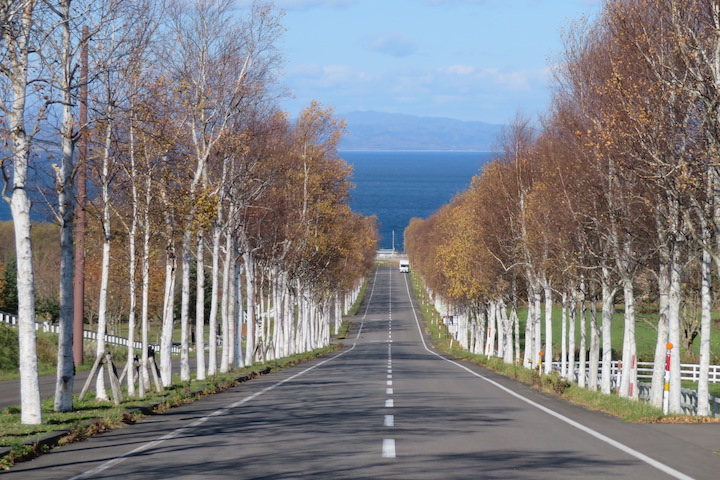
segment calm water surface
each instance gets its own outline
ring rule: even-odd
[[[403,249],[403,232],[412,217],[426,218],[452,199],[458,193],[467,189],[473,176],[479,173],[483,164],[491,158],[492,153],[464,152],[341,152],[341,156],[354,167],[353,181],[356,186],[352,193],[351,205],[354,211],[368,215],[375,215],[379,218],[381,238],[380,248],[393,248],[393,230],[395,233],[395,248]],[[11,216],[7,203],[0,201],[0,220],[10,220]],[[34,219],[39,220],[39,206],[42,201],[36,201]]]
[[[352,193],[351,206],[354,211],[367,215],[376,215],[379,220],[381,237],[380,248],[393,248],[393,230],[395,233],[395,248],[403,249],[403,232],[412,217],[426,218],[452,199],[457,194],[467,189],[473,176],[479,173],[482,165],[492,157],[493,153],[481,152],[341,152],[341,156],[354,168],[353,181],[357,187]]]

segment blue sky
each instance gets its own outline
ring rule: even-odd
[[[275,6],[285,11],[283,22],[286,32],[279,45],[284,58],[282,82],[289,88],[295,98],[283,100],[282,105],[293,117],[313,99],[335,108],[338,115],[359,109],[500,123],[506,123],[519,111],[535,116],[545,111],[550,98],[551,66],[562,46],[562,32],[570,26],[572,21],[585,15],[595,15],[601,7],[601,0],[275,0]]]

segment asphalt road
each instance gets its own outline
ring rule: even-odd
[[[503,479],[622,478],[645,479],[678,478],[717,479],[720,475],[720,457],[712,452],[720,446],[720,425],[636,425],[568,404],[483,369],[450,361],[426,348],[410,297],[406,276],[386,267],[377,272],[372,291],[355,328],[357,334],[339,354],[253,380],[236,388],[147,419],[139,423],[52,451],[33,461],[17,465],[2,475],[25,480],[48,478],[210,479],[215,478],[265,479],[332,478],[375,479]]]

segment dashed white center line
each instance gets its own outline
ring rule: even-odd
[[[395,449],[395,439],[384,439],[382,447],[382,458],[396,458]]]
[[[388,310],[388,357],[386,389],[386,395],[393,395],[392,366],[392,274],[390,277],[390,300]],[[395,439],[384,439],[382,445],[382,458],[396,458]],[[384,415],[384,427],[394,427],[394,415]],[[386,399],[385,404],[385,408],[394,408],[394,403],[393,399]]]

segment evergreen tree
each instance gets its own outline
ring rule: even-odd
[[[0,311],[17,315],[18,311],[17,269],[16,258],[14,256],[9,259],[5,265],[5,268],[2,285],[0,287]]]

